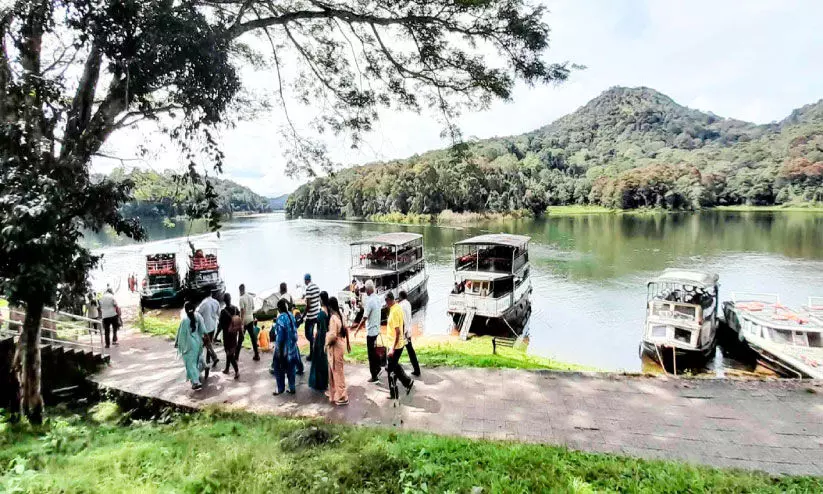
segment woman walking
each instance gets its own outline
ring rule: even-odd
[[[178,330],[175,345],[179,354],[182,358],[185,364],[187,379],[192,383],[192,389],[197,390],[203,389],[200,380],[200,371],[205,367],[205,363],[202,357],[202,351],[204,347],[204,337],[206,333],[202,317],[195,313],[195,307],[191,302],[187,302],[184,308],[186,316],[181,320]]]
[[[294,318],[289,312],[286,301],[281,298],[277,304],[279,314],[273,328],[275,334],[274,351],[272,370],[276,379],[277,389],[273,394],[277,396],[286,391],[290,394],[295,394],[295,376],[299,354],[297,344],[297,330]],[[284,388],[288,377],[288,391]]]
[[[317,391],[325,392],[328,388],[329,381],[328,380],[329,370],[325,344],[315,344],[312,350],[311,366],[308,383],[309,387]],[[320,294],[320,299],[321,309],[317,316],[316,333],[314,341],[319,342],[325,342],[329,321],[329,297],[327,292],[323,291]]]
[[[349,404],[345,379],[344,366],[344,355],[349,349],[348,329],[344,325],[337,298],[333,297],[328,300],[329,320],[329,328],[325,340],[328,351],[328,361],[329,397],[331,402],[341,406]]]

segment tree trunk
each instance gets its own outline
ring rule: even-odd
[[[18,341],[16,361],[18,380],[20,387],[20,410],[32,424],[41,424],[43,417],[43,401],[41,395],[41,362],[40,339],[40,324],[44,305],[42,301],[29,301],[26,305],[26,313],[21,334]]]

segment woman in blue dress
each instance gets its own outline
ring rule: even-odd
[[[274,336],[272,370],[276,379],[277,389],[273,394],[276,396],[281,394],[285,391],[291,394],[295,394],[295,375],[297,368],[297,364],[300,358],[297,343],[297,327],[294,317],[289,311],[286,301],[281,298],[277,304],[279,314],[273,327]],[[286,377],[288,381],[288,390],[285,389]]]
[[[175,345],[179,355],[182,359],[185,365],[187,380],[190,381],[194,390],[198,390],[202,389],[202,385],[200,381],[200,371],[205,368],[205,363],[203,359],[204,337],[206,333],[204,323],[202,317],[195,313],[195,307],[191,302],[187,302],[184,308],[186,316],[182,319],[178,328]]]

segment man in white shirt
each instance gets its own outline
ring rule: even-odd
[[[120,327],[119,307],[114,296],[112,288],[108,288],[100,300],[99,304],[105,336],[105,347],[110,348],[110,334],[113,329],[113,336],[112,340],[114,345],[118,345],[117,332]]]
[[[196,313],[202,317],[207,338],[204,341],[206,349],[206,364],[212,363],[212,368],[216,368],[219,360],[211,342],[216,341],[219,335],[215,333],[217,329],[220,310],[220,304],[216,298],[220,294],[215,290],[211,295],[203,300],[196,309]]]
[[[412,308],[410,303],[408,300],[407,292],[402,289],[399,293],[399,303],[404,315],[404,334],[406,341],[406,347],[409,358],[413,368],[412,376],[420,377],[421,373],[415,351],[412,345]]]
[[[365,284],[365,288],[367,297],[364,302],[364,311],[363,316],[354,334],[356,336],[365,324],[367,331],[367,352],[371,376],[370,382],[375,383],[379,382],[379,375],[382,366],[376,351],[376,341],[380,333],[380,326],[383,304],[380,298],[375,292],[375,286],[373,280],[368,280]]]
[[[240,284],[239,289],[240,294],[239,303],[240,314],[244,327],[244,333],[249,335],[254,352],[253,361],[260,361],[257,338],[254,333],[254,297],[250,294],[246,293],[244,284]],[[242,348],[242,342],[245,336],[241,334],[239,339],[241,343],[237,348],[237,356],[239,360],[240,349]]]

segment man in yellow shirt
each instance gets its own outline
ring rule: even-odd
[[[388,292],[386,296],[386,304],[389,310],[389,314],[387,324],[387,333],[390,343],[387,356],[388,360],[387,366],[388,380],[390,392],[390,399],[395,399],[399,398],[399,394],[397,386],[397,380],[399,379],[405,388],[408,395],[411,392],[414,382],[405,372],[399,361],[406,343],[404,333],[404,316],[401,306],[395,302],[393,292]]]

